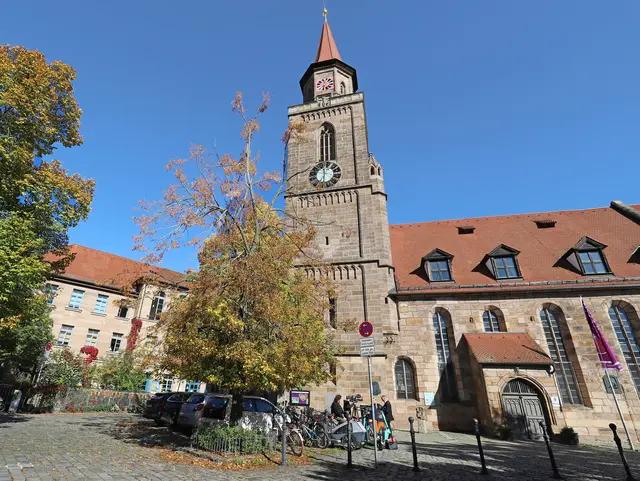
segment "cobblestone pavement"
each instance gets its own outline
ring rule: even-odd
[[[350,481],[369,480],[414,480],[423,479],[448,481],[481,479],[512,480],[552,480],[548,456],[544,444],[537,442],[506,442],[484,439],[484,446],[490,477],[480,476],[476,438],[465,434],[443,433],[417,434],[417,448],[421,471],[415,474],[412,470],[412,456],[408,433],[396,433],[400,443],[398,451],[379,451],[379,466],[376,472],[373,467],[373,450],[367,449],[355,450],[353,458],[355,469],[346,470],[346,453],[331,451],[317,458],[313,466],[263,469],[259,471],[232,472],[171,463],[161,456],[162,450],[149,448],[154,445],[171,446],[187,445],[187,438],[154,426],[148,421],[134,415],[75,414],[71,415],[0,415],[0,481],[17,480],[235,480],[285,481],[292,479],[321,480],[346,479]],[[626,479],[617,451],[612,448],[553,445],[560,471],[567,479],[584,481],[595,480],[609,481]],[[628,452],[628,460],[635,475],[640,479],[640,453]]]

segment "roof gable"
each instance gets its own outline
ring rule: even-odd
[[[548,366],[553,364],[551,359],[529,334],[525,333],[491,333],[473,334],[465,333],[463,336],[467,343],[472,354],[481,365],[533,365]]]
[[[449,259],[454,257],[450,254],[440,249],[436,248],[437,249],[434,249],[422,258],[424,260],[428,260]]]
[[[506,244],[501,244],[495,248],[490,252],[487,255],[491,257],[510,256],[517,255],[521,252],[517,250],[505,245]]]

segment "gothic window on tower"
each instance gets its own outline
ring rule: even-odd
[[[332,328],[337,329],[337,306],[336,299],[332,297],[332,298],[329,299],[329,323]]]
[[[327,162],[335,160],[335,132],[333,128],[330,124],[322,124],[320,131],[320,162]]]
[[[340,93],[341,95],[345,95],[346,93],[346,86],[344,82],[341,82],[340,85]]]

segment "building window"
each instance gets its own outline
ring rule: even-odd
[[[454,366],[452,360],[450,352],[451,352],[447,327],[446,318],[442,312],[438,311],[433,315],[433,324],[439,373],[440,373],[440,379],[444,381],[441,385],[445,388],[441,390],[441,399],[444,401],[452,401],[457,399],[457,391]]]
[[[499,321],[499,317],[495,311],[491,310],[483,312],[483,323],[485,332],[501,332],[500,322]]]
[[[436,248],[422,258],[424,264],[424,268],[430,282],[443,282],[452,281],[451,264],[453,257],[452,255],[440,249]]]
[[[336,299],[332,297],[333,298],[329,298],[329,323],[332,328],[337,329],[337,303]]]
[[[164,306],[165,298],[165,294],[163,291],[159,291],[153,299],[151,309],[149,315],[149,319],[154,320],[159,320]]]
[[[434,282],[443,281],[451,281],[451,276],[449,266],[449,261],[445,259],[446,260],[429,260],[429,276],[430,280]]]
[[[114,353],[120,352],[120,350],[123,338],[123,334],[115,333],[113,333],[110,346],[110,351]]]
[[[161,386],[161,392],[171,392],[173,383],[173,379],[168,378],[164,378],[162,381]]]
[[[69,303],[68,307],[74,309],[80,309],[83,297],[85,293],[85,291],[77,289],[73,289],[71,297]]]
[[[622,307],[618,305],[614,306],[609,307],[609,315],[617,338],[637,391],[640,395],[640,348],[637,341],[637,338],[632,328],[627,311]],[[635,317],[635,311],[630,314]]]
[[[609,272],[604,262],[602,254],[599,250],[594,250],[592,251],[584,251],[578,252],[578,257],[582,270],[585,275],[600,274],[604,274]]]
[[[395,377],[396,391],[398,399],[415,399],[415,388],[413,367],[406,359],[399,359],[395,365]]]
[[[92,346],[96,347],[97,343],[99,334],[100,331],[95,329],[89,329],[88,332],[85,343],[85,345]]]
[[[191,382],[187,382],[185,388],[185,392],[199,392],[201,383],[198,381],[189,381]]]
[[[110,297],[106,295],[98,295],[94,309],[94,312],[100,314],[104,314],[106,313],[108,297]]]
[[[57,346],[68,346],[70,342],[74,326],[66,325],[62,325],[60,330],[59,335],[57,342]]]
[[[117,313],[117,317],[125,319],[128,317],[128,313],[129,307],[127,306],[120,306]]]
[[[520,276],[516,263],[514,256],[507,256],[503,257],[495,257],[491,259],[494,265],[494,271],[497,279],[502,279],[519,278]]]
[[[323,124],[320,130],[320,162],[327,162],[335,160],[335,134],[334,130],[332,126],[328,124]]]
[[[45,288],[45,293],[47,297],[47,303],[50,305],[54,305],[54,300],[59,286],[54,284],[47,284]]]
[[[569,358],[565,344],[561,334],[557,318],[557,313],[550,309],[545,308],[541,310],[540,315],[549,351],[554,364],[556,377],[560,394],[564,403],[569,404],[583,404],[578,385],[572,364]]]
[[[340,85],[340,94],[342,95],[346,94],[346,86],[344,82],[341,82]]]

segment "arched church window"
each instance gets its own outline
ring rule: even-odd
[[[440,391],[441,401],[452,401],[457,399],[457,392],[454,367],[451,355],[450,334],[447,324],[448,313],[438,310],[433,314],[433,324],[436,348],[438,367],[440,375],[442,389]]]
[[[341,82],[340,85],[340,94],[342,95],[346,94],[346,86],[344,82]]]
[[[373,175],[371,176],[375,175],[375,167],[373,166],[371,166],[370,171],[370,175]]]
[[[335,132],[333,128],[330,124],[323,124],[320,131],[320,162],[327,162],[335,160]]]
[[[609,315],[617,338],[637,391],[640,393],[640,348],[629,318],[637,320],[637,314],[631,306],[623,307],[620,305],[612,305],[609,309]]]
[[[400,359],[396,361],[395,368],[395,375],[396,391],[398,399],[415,399],[415,391],[414,372],[413,367],[409,361],[405,359]]]
[[[483,315],[483,326],[485,332],[500,332],[506,330],[502,328],[502,324],[501,319],[502,316],[500,312],[492,309],[484,312]]]
[[[545,308],[540,311],[540,316],[547,343],[551,357],[554,363],[556,377],[560,394],[564,403],[569,404],[583,404],[578,384],[572,363],[560,330],[558,318],[563,319],[561,311]]]

